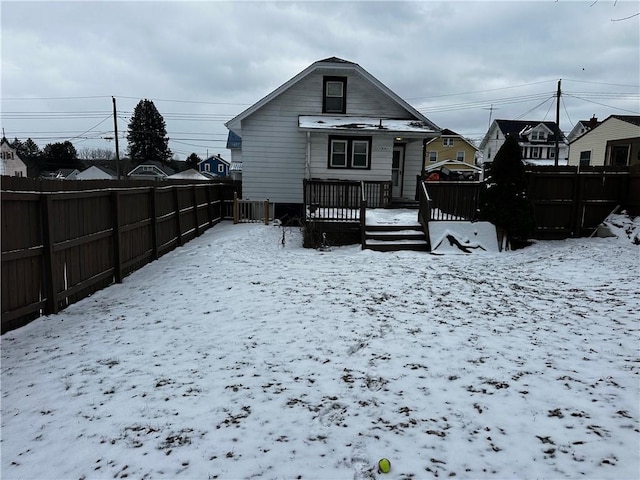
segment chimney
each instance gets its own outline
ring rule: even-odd
[[[589,129],[592,129],[598,125],[598,120],[596,116],[594,115],[593,115],[588,124]]]

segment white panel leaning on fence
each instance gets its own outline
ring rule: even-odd
[[[233,206],[233,220],[234,224],[241,223],[259,223],[264,222],[265,226],[274,219],[273,216],[275,209],[275,204],[270,203],[268,199],[255,201],[246,199],[238,199],[236,193],[234,193]]]

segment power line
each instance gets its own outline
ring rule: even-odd
[[[484,93],[494,91],[499,91],[509,89],[517,88],[545,83],[551,82],[556,80],[543,80],[545,81],[534,82],[525,84],[489,89],[474,91],[457,93],[438,95],[426,97],[418,97],[408,98],[404,100],[417,100],[433,98],[438,98],[450,96],[467,95],[478,93]]]
[[[598,102],[577,96],[576,95],[566,94],[568,96],[579,99],[584,101],[602,106],[613,109],[630,113],[636,114],[640,114],[640,111],[635,111],[609,105],[608,105]]]

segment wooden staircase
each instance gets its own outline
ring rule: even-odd
[[[398,251],[402,250],[419,251],[429,251],[429,246],[428,241],[424,232],[420,224],[408,225],[388,224],[390,225],[367,225],[365,231],[363,249],[368,249],[378,251]]]

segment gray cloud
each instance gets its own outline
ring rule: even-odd
[[[186,139],[170,146],[183,158],[190,153],[224,152],[224,122],[317,60],[334,55],[358,63],[439,125],[478,139],[487,130],[490,106],[494,104],[493,118],[516,118],[543,103],[526,118],[553,119],[555,110],[543,98],[554,94],[557,80],[563,78],[564,101],[561,127],[567,131],[579,119],[639,110],[640,48],[637,20],[614,22],[639,10],[637,2],[596,2],[548,1],[520,2],[456,1],[444,2],[197,2],[2,2],[2,125],[10,136],[47,138],[42,132],[65,132],[57,136],[70,138],[91,129],[78,146],[105,146],[99,132],[110,129],[108,121],[91,131],[104,117],[47,120],[10,113],[95,111],[108,116],[113,94],[117,97],[121,131],[126,131],[127,115],[141,98],[151,98],[165,118],[171,139]],[[627,99],[618,98],[626,91],[636,95]],[[583,92],[603,92],[600,98]],[[57,98],[50,100],[23,100],[33,98]],[[187,140],[206,136],[206,141]]]

